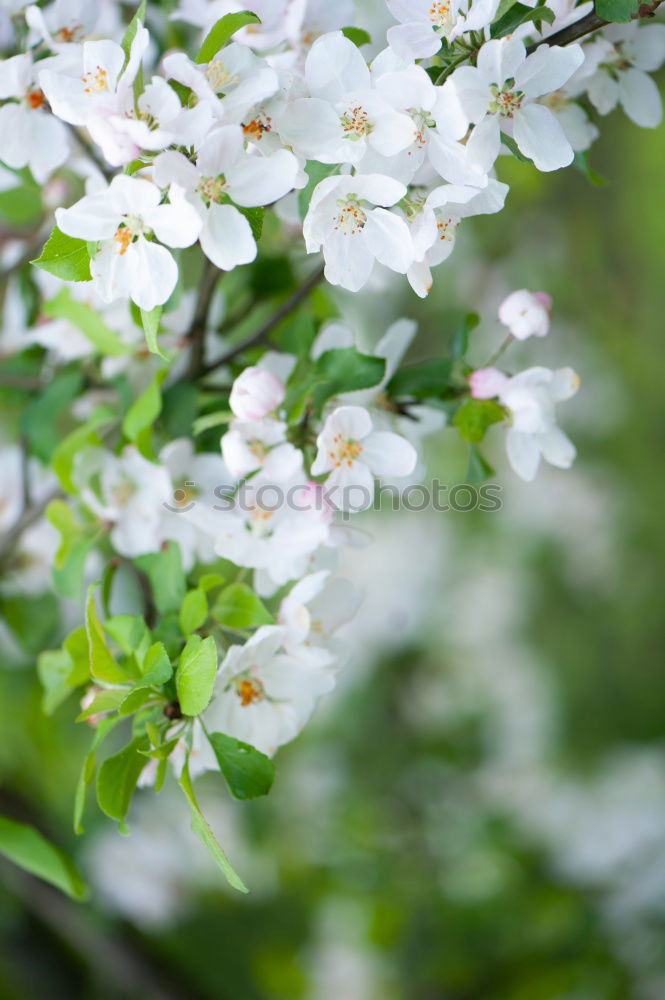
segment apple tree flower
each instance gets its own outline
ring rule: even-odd
[[[45,95],[38,81],[40,63],[34,64],[30,55],[25,52],[0,61],[0,127],[0,160],[16,170],[28,166],[35,180],[42,183],[66,160],[71,150],[66,126],[49,112]]]
[[[177,283],[178,271],[174,258],[162,243],[175,248],[190,246],[197,240],[201,227],[201,219],[177,187],[170,188],[170,204],[162,204],[160,189],[147,180],[120,175],[114,177],[106,192],[87,195],[69,209],[56,209],[56,220],[63,233],[100,244],[91,266],[91,271],[103,300],[109,302],[127,294],[141,309],[149,311],[167,301]],[[162,242],[154,242],[153,236]]]
[[[235,416],[244,421],[259,421],[266,417],[280,406],[285,396],[285,385],[275,374],[263,367],[252,366],[245,369],[234,382],[231,390],[229,404]]]
[[[552,171],[567,165],[573,160],[573,150],[561,126],[548,108],[538,102],[539,98],[562,87],[584,61],[584,54],[580,45],[574,44],[564,47],[541,45],[528,57],[523,42],[514,36],[487,41],[478,52],[477,66],[461,66],[450,77],[461,107],[474,127],[467,144],[469,160],[480,169],[489,170],[499,154],[502,132],[511,135],[521,152],[532,160],[539,170]]]
[[[657,24],[638,25],[636,21],[626,25],[620,24],[608,25],[600,36],[589,45],[589,63],[596,66],[595,71],[582,80],[592,104],[601,115],[606,115],[619,103],[630,119],[641,127],[656,128],[662,119],[662,101],[658,87],[648,74],[660,68],[665,60],[665,25]]]
[[[243,645],[232,645],[222,662],[212,703],[203,715],[209,731],[220,731],[250,744],[269,755],[296,736],[306,723],[319,697],[334,688],[334,677],[329,668],[332,657],[323,662],[321,657],[308,655],[307,650],[288,653],[283,648],[288,631],[281,626],[263,626]]]
[[[318,185],[313,194],[303,228],[307,252],[312,253],[322,249],[325,260],[327,280],[332,284],[339,285],[351,291],[359,291],[370,278],[376,260],[397,273],[406,273],[414,258],[411,236],[404,220],[386,209],[395,204],[406,194],[406,186],[391,178],[380,175],[369,174],[326,178]]]
[[[228,270],[256,259],[257,247],[249,221],[236,206],[249,207],[267,205],[286,195],[294,186],[298,165],[292,153],[283,149],[264,156],[246,153],[242,128],[229,124],[210,133],[200,147],[195,164],[178,151],[170,150],[159,155],[154,163],[153,178],[162,188],[174,183],[185,192],[185,197],[200,219],[199,243],[206,256],[221,269]]]
[[[571,467],[576,455],[576,449],[564,432],[557,426],[555,409],[557,404],[572,397],[579,389],[579,377],[571,368],[563,368],[555,371],[542,367],[533,367],[511,377],[493,368],[479,370],[473,373],[470,379],[473,397],[482,399],[497,398],[509,413],[510,420],[506,443],[508,458],[513,469],[523,480],[530,481],[534,479],[542,456],[549,464],[565,469]]]
[[[499,7],[499,0],[430,0],[386,0],[387,5],[394,18],[401,23],[389,28],[387,34],[388,43],[397,54],[406,59],[422,59],[435,55],[439,50],[443,39],[453,39],[466,32],[483,30],[492,22]]]
[[[417,454],[412,444],[399,435],[388,431],[374,431],[370,415],[366,409],[356,406],[344,406],[336,409],[327,419],[317,439],[318,454],[312,466],[312,473],[317,476],[327,474],[326,486],[333,503],[341,509],[363,509],[371,505],[374,494],[374,476],[408,476],[416,466]]]

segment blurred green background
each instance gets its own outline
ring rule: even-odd
[[[200,783],[211,821],[253,891],[246,899],[227,891],[191,833],[178,788],[139,796],[126,839],[90,811],[85,839],[75,842],[70,825],[72,796],[90,731],[72,725],[77,706],[66,704],[49,720],[41,715],[39,686],[31,662],[0,671],[2,799],[13,814],[34,822],[76,855],[94,889],[93,902],[78,906],[3,864],[0,903],[0,999],[131,1000],[658,1000],[665,998],[665,617],[663,613],[665,396],[663,392],[665,223],[665,132],[640,130],[619,113],[607,119],[590,159],[610,183],[594,188],[575,169],[548,176],[504,157],[498,173],[512,188],[503,214],[467,222],[452,260],[439,269],[432,298],[422,304],[400,282],[357,301],[342,297],[342,309],[375,340],[398,314],[419,320],[421,335],[414,357],[440,353],[460,312],[473,306],[488,317],[473,347],[473,360],[483,363],[501,338],[493,317],[500,297],[515,287],[547,290],[555,300],[553,330],[547,340],[520,346],[504,359],[512,371],[536,363],[574,366],[583,388],[561,416],[580,453],[572,473],[544,469],[535,485],[521,484],[507,468],[500,429],[493,430],[489,452],[504,492],[499,513],[370,515],[363,526],[374,535],[373,547],[350,555],[344,569],[372,590],[349,638],[355,652],[340,685],[302,736],[279,754],[277,782],[267,801],[232,805],[212,774]],[[431,448],[432,472],[447,482],[463,481],[466,456],[452,434],[442,434]]]

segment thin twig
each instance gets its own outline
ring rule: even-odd
[[[45,511],[51,501],[64,497],[64,492],[57,487],[40,501],[26,508],[12,528],[0,538],[0,567],[12,555],[21,537],[26,530],[38,521]]]
[[[200,371],[198,377],[203,378],[225,364],[244,351],[260,343],[287,317],[296,310],[323,278],[325,266],[321,265],[289,299],[253,334],[241,344],[235,347],[214,362],[203,367]]]

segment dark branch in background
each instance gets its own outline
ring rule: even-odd
[[[578,21],[546,37],[542,41],[529,46],[528,53],[532,53],[542,44],[565,46],[601,28],[605,27],[610,23],[599,16],[594,10]],[[653,16],[663,0],[653,0],[652,4],[641,4],[636,14],[632,15],[633,20],[645,19]]]
[[[190,346],[190,360],[186,376],[187,380],[195,380],[205,365],[205,336],[210,308],[218,280],[222,272],[209,261],[207,260],[201,279],[194,316],[186,338]]]
[[[51,501],[64,497],[63,491],[58,488],[51,492],[39,502],[25,508],[23,512],[13,527],[0,538],[0,568],[12,555],[21,537],[26,530],[38,521],[45,511]]]
[[[215,362],[202,366],[198,372],[198,378],[203,378],[225,364],[244,351],[260,343],[286,318],[299,307],[324,277],[324,268],[322,264],[289,299],[253,334],[241,344],[233,348]]]

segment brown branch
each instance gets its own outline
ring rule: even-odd
[[[527,50],[528,54],[534,52],[541,44],[565,46],[611,23],[600,17],[594,10],[578,21],[544,38],[540,41],[529,46]],[[653,16],[663,0],[653,0],[653,2],[642,4],[635,15],[631,15],[631,20],[642,20]]]
[[[21,537],[26,530],[38,521],[45,511],[51,501],[65,497],[62,489],[56,488],[40,501],[25,509],[13,527],[2,536],[0,536],[0,567],[5,563],[13,553]]]
[[[324,277],[324,268],[322,264],[289,299],[253,334],[241,344],[233,348],[216,361],[202,367],[198,373],[198,378],[203,378],[225,364],[244,351],[260,343],[286,318],[299,307]]]

